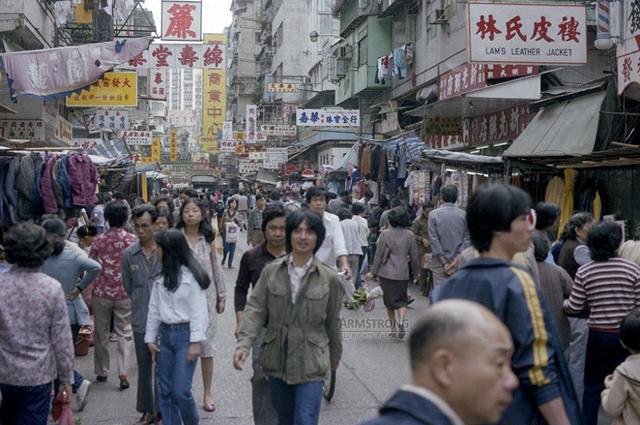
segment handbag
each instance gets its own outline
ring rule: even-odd
[[[66,391],[60,391],[53,403],[52,410],[52,416],[54,420],[55,425],[75,425],[75,421],[73,415],[71,404],[69,398],[69,396]]]
[[[75,356],[79,357],[88,355],[91,340],[93,339],[93,331],[91,327],[85,326],[80,329],[79,333],[74,345]]]
[[[225,242],[230,243],[236,243],[238,238],[239,228],[239,226],[234,222],[230,222],[226,223],[226,229]]]

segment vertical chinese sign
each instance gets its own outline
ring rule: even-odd
[[[170,155],[170,162],[174,163],[177,162],[177,129],[175,128],[171,128],[169,132]]]
[[[640,1],[636,0],[624,0],[623,43],[617,46],[618,89],[618,94],[622,94],[628,85],[634,82],[640,83]]]
[[[162,31],[161,38],[165,41],[176,41],[189,42],[202,41],[202,5],[201,1],[188,0],[184,1],[162,0]]]
[[[210,153],[218,153],[218,141],[221,137],[226,114],[226,81],[225,60],[224,55],[226,40],[224,34],[205,34],[204,39],[204,46],[207,46],[208,57],[210,58],[207,65],[217,67],[214,69],[209,69],[203,70],[203,88],[202,135],[199,140],[203,151]]]
[[[257,106],[254,104],[247,104],[246,107],[245,123],[246,139],[246,144],[256,144],[257,126],[256,122],[257,118]]]
[[[150,99],[159,100],[167,100],[167,89],[168,71],[165,67],[165,69],[150,69],[148,79],[149,83],[148,84],[149,91],[148,95]]]

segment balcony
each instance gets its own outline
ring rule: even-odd
[[[267,45],[263,45],[259,52],[256,56],[256,62],[261,65],[270,64],[273,57],[274,50],[271,46]]]
[[[53,47],[54,33],[55,29],[53,7],[50,3],[38,0],[15,0],[11,2],[4,1],[0,2],[0,33],[5,37],[16,43],[27,50],[41,49],[48,47]]]

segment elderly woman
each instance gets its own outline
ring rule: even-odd
[[[0,408],[0,424],[46,424],[51,402],[51,383],[58,376],[64,389],[70,396],[73,377],[74,350],[64,291],[59,282],[41,272],[40,268],[52,251],[45,229],[35,225],[25,223],[16,225],[8,232],[5,241],[7,260],[12,266],[11,270],[0,275],[0,286],[2,293],[0,300],[0,356],[2,363],[0,370],[0,390],[2,397]]]
[[[286,220],[286,246],[288,255],[275,260],[265,266],[254,289],[241,321],[237,348],[234,357],[234,366],[239,370],[248,357],[252,345],[260,329],[266,326],[266,332],[260,359],[264,372],[269,378],[273,404],[277,412],[280,424],[314,425],[318,423],[323,387],[322,383],[329,370],[337,368],[341,357],[342,347],[339,312],[343,295],[342,285],[336,272],[316,258],[315,254],[322,244],[325,234],[325,230],[321,217],[313,211],[306,209],[293,212]]]
[[[404,338],[406,330],[404,321],[408,302],[408,285],[410,278],[408,262],[414,277],[419,276],[420,264],[417,245],[414,233],[408,228],[411,224],[409,215],[405,207],[398,207],[391,210],[388,220],[390,227],[382,231],[378,240],[373,264],[370,271],[367,275],[368,279],[372,279],[375,275],[379,278],[383,292],[383,299],[389,319],[392,325],[390,336]],[[396,310],[398,314],[398,320],[396,320]]]

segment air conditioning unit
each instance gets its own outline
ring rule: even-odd
[[[447,9],[435,9],[434,12],[434,18],[433,23],[438,24],[443,24],[448,23],[449,19],[447,12]]]

